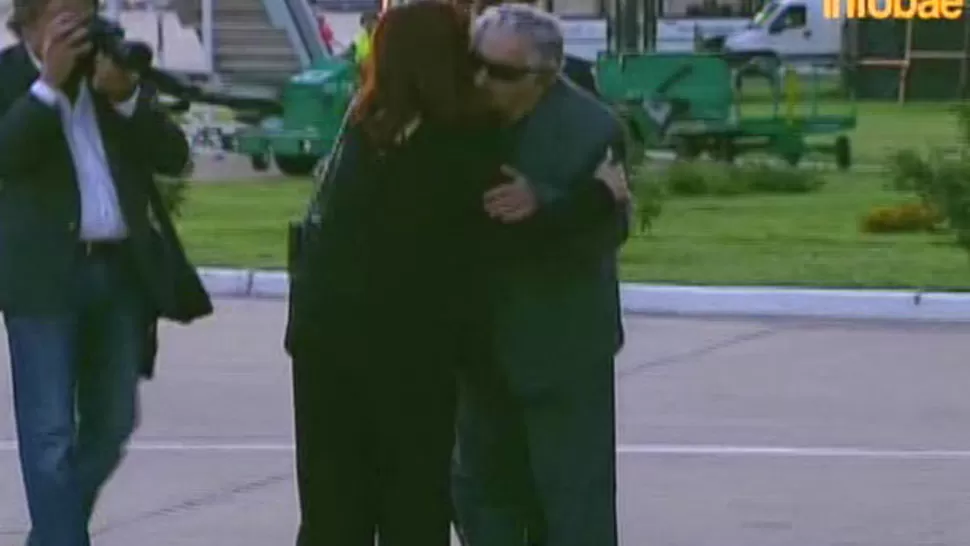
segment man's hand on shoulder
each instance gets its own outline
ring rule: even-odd
[[[618,203],[626,203],[630,201],[631,196],[628,178],[623,163],[615,158],[612,148],[608,148],[606,154],[594,173],[594,178],[604,183]]]
[[[527,219],[535,213],[538,207],[538,200],[530,183],[524,175],[508,165],[504,165],[500,168],[501,174],[508,179],[500,185],[486,192],[484,196],[484,207],[490,217],[504,223],[514,223]]]

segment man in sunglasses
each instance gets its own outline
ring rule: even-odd
[[[595,80],[593,63],[577,56],[565,54],[562,68],[562,72],[568,79],[581,88],[595,96],[599,96],[598,88]],[[538,0],[477,0],[471,4],[473,12],[478,16],[488,7],[504,4],[523,4],[537,7]]]
[[[628,197],[625,174],[622,125],[603,104],[562,77],[563,36],[556,18],[529,5],[509,4],[489,8],[477,19],[473,33],[473,50],[477,66],[477,82],[503,121],[509,145],[501,175],[506,180],[484,195],[485,208],[508,243],[510,258],[496,265],[489,289],[493,304],[493,350],[491,365],[468,368],[460,380],[458,439],[453,483],[458,526],[465,546],[616,546],[614,402],[614,356],[621,343],[616,253],[625,238]]]

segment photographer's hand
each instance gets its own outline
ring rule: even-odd
[[[128,102],[135,97],[139,82],[138,74],[126,70],[120,67],[107,56],[100,52],[96,56],[94,75],[91,83],[94,90],[102,94],[112,102],[118,104]]]
[[[68,82],[79,60],[91,51],[92,45],[88,37],[88,30],[82,19],[75,14],[65,13],[54,18],[45,30],[44,48],[42,54],[43,68],[41,78],[43,82],[53,89],[61,89]]]

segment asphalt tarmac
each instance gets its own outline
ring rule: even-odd
[[[906,325],[771,320],[628,317],[629,342],[617,365],[621,537],[623,546],[962,546],[970,544],[970,376],[970,325]],[[280,344],[285,308],[281,302],[220,300],[216,316],[191,327],[165,326],[158,377],[143,388],[144,417],[128,458],[106,490],[93,525],[96,546],[283,546],[293,543],[296,522],[288,365]],[[20,546],[28,526],[15,448],[6,350],[0,356],[0,546]]]

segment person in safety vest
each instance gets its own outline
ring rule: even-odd
[[[361,15],[360,20],[361,29],[355,36],[352,43],[345,51],[343,56],[351,60],[359,66],[368,58],[371,48],[371,37],[379,17],[377,12],[366,12]]]

